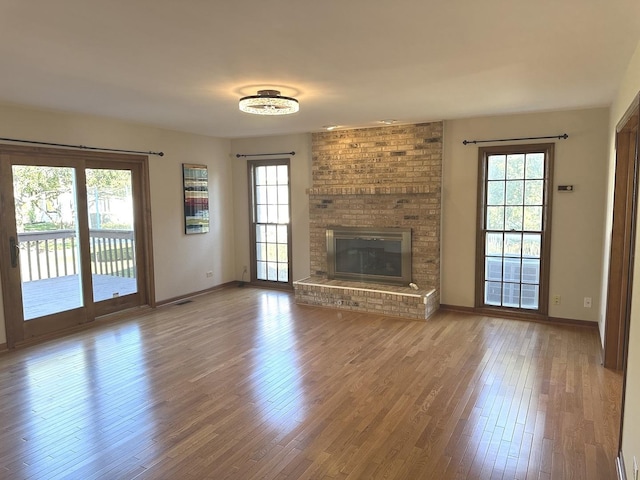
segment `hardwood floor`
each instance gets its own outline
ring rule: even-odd
[[[245,288],[229,288],[194,298],[190,304],[165,306],[142,316],[0,355],[0,478],[138,479],[443,479],[466,478],[489,479],[614,479],[622,376],[600,366],[598,337],[595,329],[549,325],[442,311],[426,322],[294,305],[292,293]]]

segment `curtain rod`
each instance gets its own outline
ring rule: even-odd
[[[119,149],[96,147],[80,145],[75,145],[67,144],[36,141],[20,139],[4,138],[0,137],[0,141],[6,141],[22,143],[60,147],[89,150],[106,151],[124,153],[144,154],[149,155],[164,156],[164,152],[143,151]]]
[[[244,158],[254,156],[263,156],[284,155],[289,155],[293,156],[295,155],[295,151],[290,151],[292,152],[272,153],[267,153],[247,154],[236,154],[236,158]]]
[[[483,140],[471,140],[473,141],[466,140],[462,141],[463,145],[483,143],[497,142],[516,141],[529,140],[552,139],[567,139],[569,135],[565,133],[561,135],[547,136],[516,138],[501,139]]]

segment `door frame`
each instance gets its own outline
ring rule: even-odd
[[[639,151],[640,147],[640,93],[638,93],[616,126],[616,176],[614,183],[614,194],[613,217],[609,263],[609,277],[607,287],[607,301],[604,334],[604,347],[602,353],[603,367],[622,370],[622,385],[616,465],[618,472],[624,472],[624,459],[622,449],[624,429],[625,401],[627,389],[627,372],[632,290],[635,256],[636,233],[638,209],[638,186],[640,171]],[[622,193],[623,186],[618,182],[618,172],[619,164],[626,166],[625,172],[632,172],[632,178],[626,177],[624,184],[624,197]],[[621,308],[614,308],[618,302],[623,302]],[[628,222],[623,228],[620,223]],[[635,133],[635,143],[631,140]],[[632,184],[631,192],[627,187]]]
[[[0,236],[0,278],[2,290],[7,347],[11,349],[31,338],[53,333],[51,327],[41,328],[35,322],[29,326],[23,319],[21,290],[15,286],[17,272],[11,265],[9,236],[18,237],[13,220],[15,209],[11,179],[11,159],[42,159],[42,165],[59,166],[70,166],[76,169],[76,194],[78,203],[84,202],[84,207],[77,206],[78,212],[86,212],[87,201],[84,168],[122,168],[131,170],[135,170],[138,179],[136,187],[139,194],[134,202],[135,214],[140,221],[135,227],[136,259],[138,267],[138,294],[135,301],[125,296],[98,303],[92,302],[91,267],[89,259],[89,233],[88,217],[78,214],[79,241],[81,245],[80,275],[89,279],[81,285],[86,304],[78,309],[41,318],[45,320],[54,320],[53,330],[57,332],[77,325],[91,322],[100,317],[126,309],[146,305],[155,307],[155,293],[153,279],[153,259],[151,225],[148,157],[143,155],[118,154],[103,152],[90,152],[58,148],[28,147],[5,144],[0,144],[0,180],[3,184],[0,194],[0,221],[3,226],[4,234]]]
[[[640,171],[638,155],[638,125],[640,121],[640,94],[638,94],[617,125],[615,142],[616,154],[613,213],[609,259],[609,267],[607,289],[606,319],[604,333],[603,366],[623,371],[625,367],[631,308],[631,292],[633,281],[633,265],[634,261],[638,200],[638,178]]]

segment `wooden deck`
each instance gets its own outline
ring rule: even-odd
[[[80,287],[80,280],[77,274],[22,283],[24,314],[26,320],[68,310],[82,306]],[[93,281],[94,301],[99,301],[111,298],[116,291],[121,296],[136,292],[137,287],[135,278],[127,278],[108,275],[93,275]]]
[[[600,367],[600,345],[596,328],[559,326],[452,312],[438,312],[428,321],[413,321],[370,314],[296,305],[290,293],[244,287],[224,289],[194,298],[190,304],[164,306],[129,320],[97,325],[92,329],[0,355],[0,479],[288,479],[426,479],[614,479],[620,408],[621,374]]]

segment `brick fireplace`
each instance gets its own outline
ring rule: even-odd
[[[314,133],[312,137],[312,186],[309,190],[311,277],[294,282],[297,303],[318,305],[414,318],[426,318],[438,308],[440,277],[440,229],[443,122],[420,124]],[[411,277],[418,290],[405,285],[386,285],[327,279],[327,249],[326,230],[336,226],[346,227],[411,229]]]

